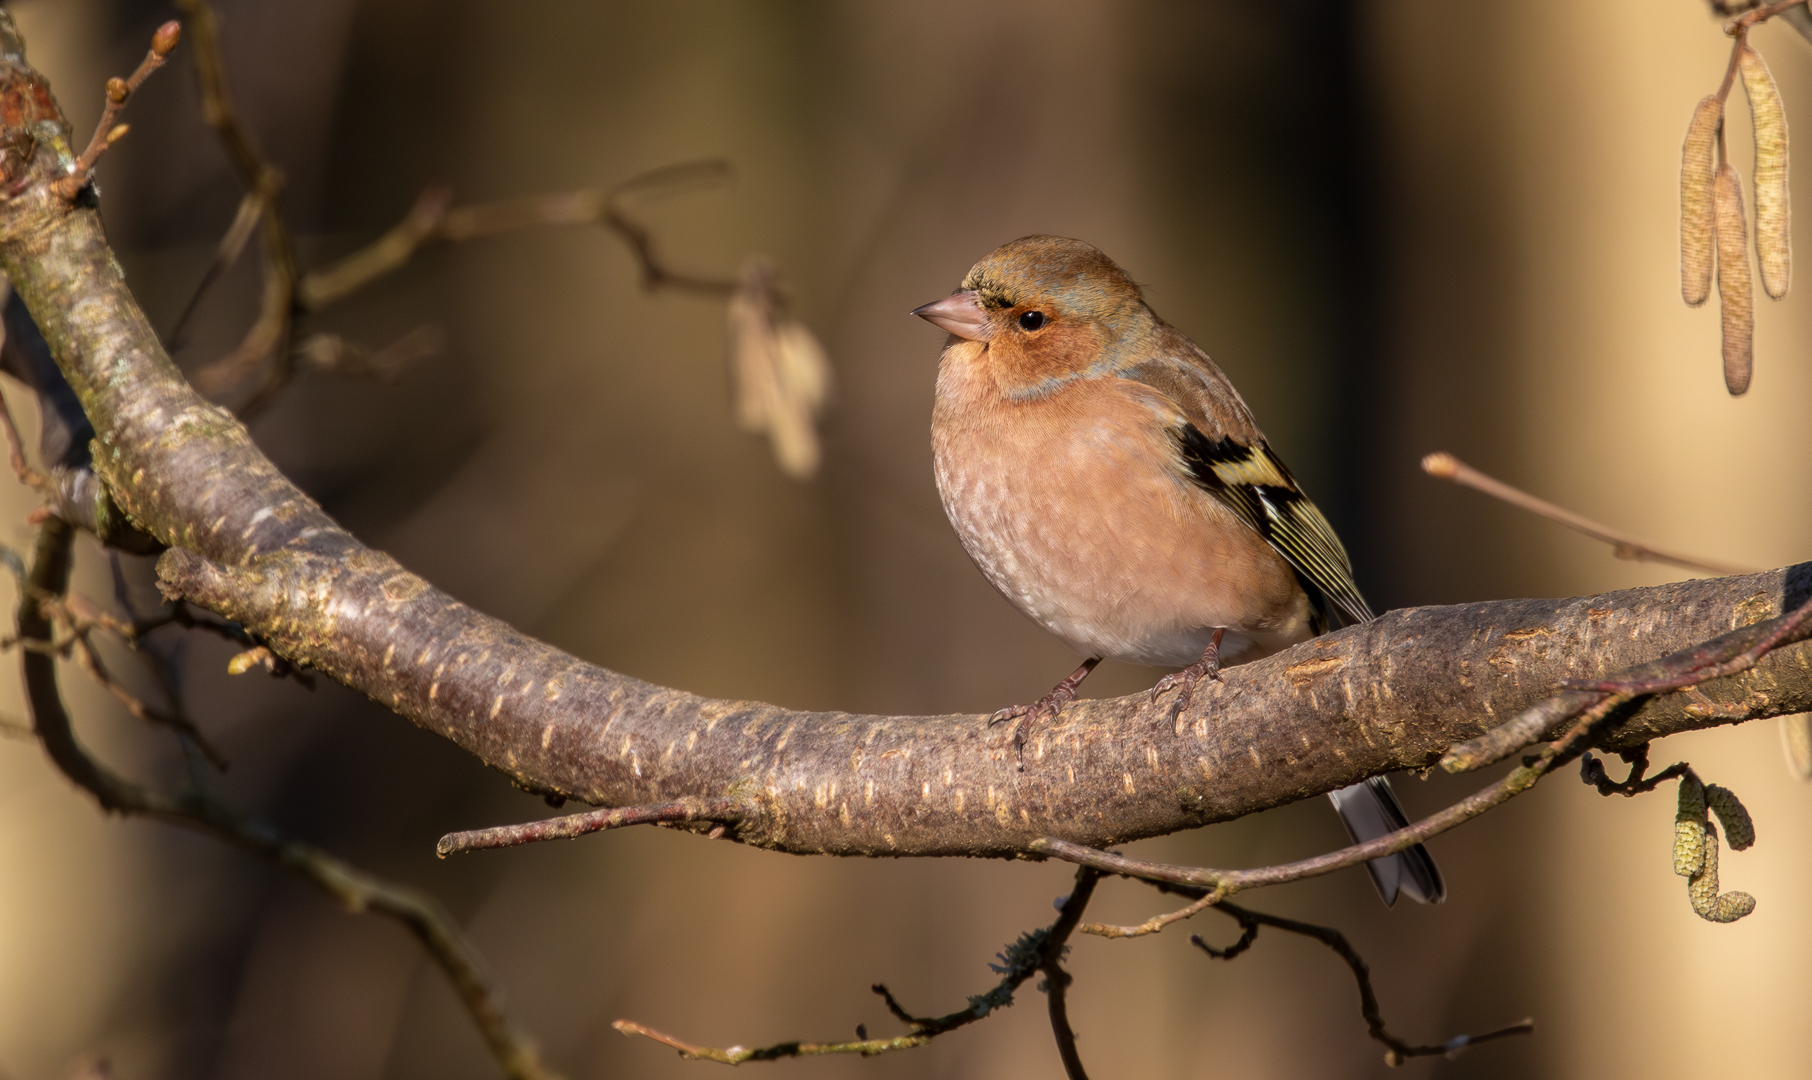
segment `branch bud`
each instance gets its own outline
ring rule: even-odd
[[[105,88],[106,95],[109,101],[116,105],[123,105],[130,97],[131,91],[126,81],[116,76],[108,79]]]
[[[175,20],[171,20],[160,26],[154,35],[151,48],[153,53],[160,57],[167,57],[177,46],[180,40],[182,31],[181,24]]]
[[[1451,454],[1444,452],[1436,452],[1425,456],[1421,462],[1421,467],[1426,474],[1432,477],[1443,479],[1451,479],[1458,474],[1458,462]]]

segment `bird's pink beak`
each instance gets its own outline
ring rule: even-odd
[[[993,335],[994,331],[973,290],[961,290],[943,299],[914,309],[910,314],[918,316],[956,336],[969,340],[987,342]]]

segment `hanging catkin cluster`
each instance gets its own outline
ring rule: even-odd
[[[1756,841],[1751,816],[1732,792],[1716,785],[1705,785],[1689,771],[1679,781],[1673,857],[1674,873],[1689,878],[1689,898],[1694,911],[1708,921],[1730,923],[1746,916],[1755,910],[1756,900],[1748,894],[1734,891],[1719,895],[1718,874],[1719,832],[1709,819],[1707,810],[1715,813],[1733,850],[1744,850]]]
[[[1755,145],[1754,190],[1755,212],[1755,249],[1764,291],[1776,300],[1788,293],[1791,272],[1787,125],[1780,93],[1763,58],[1746,41],[1747,24],[1733,28],[1736,39],[1729,68],[1720,91],[1701,100],[1693,113],[1683,147],[1681,179],[1681,259],[1682,295],[1688,305],[1697,306],[1708,300],[1715,265],[1721,310],[1723,367],[1727,389],[1733,397],[1748,391],[1753,371],[1754,302],[1742,181],[1727,157],[1723,122],[1725,101],[1739,74],[1749,101]]]

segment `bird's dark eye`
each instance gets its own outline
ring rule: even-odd
[[[1036,310],[1023,313],[1018,320],[1018,324],[1023,330],[1030,331],[1038,330],[1046,321],[1045,314]]]

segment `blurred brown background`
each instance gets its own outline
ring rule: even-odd
[[[378,346],[427,321],[447,327],[450,351],[393,388],[306,376],[253,429],[263,447],[347,526],[453,593],[593,662],[701,693],[876,712],[981,712],[1043,692],[1074,659],[991,592],[944,523],[930,479],[927,428],[939,333],[907,316],[1000,242],[1034,231],[1087,238],[1148,284],[1153,306],[1219,359],[1350,546],[1375,607],[1592,592],[1669,578],[1551,526],[1419,476],[1416,459],[1437,448],[1630,531],[1712,556],[1768,567],[1805,558],[1812,529],[1802,411],[1812,387],[1807,287],[1760,311],[1756,389],[1735,402],[1720,387],[1716,314],[1680,305],[1675,264],[1678,145],[1693,103],[1721,77],[1728,45],[1698,0],[1366,0],[836,3],[220,0],[231,85],[262,146],[290,175],[290,215],[314,262],[345,252],[392,224],[426,182],[447,181],[465,200],[613,182],[664,164],[720,155],[736,163],[732,188],[664,201],[652,221],[672,263],[727,274],[751,251],[772,255],[837,368],[822,475],[794,484],[730,417],[717,304],[642,291],[623,245],[598,229],[542,230],[435,251],[315,324]],[[437,862],[441,832],[539,816],[547,810],[466,756],[347,691],[225,675],[226,646],[195,639],[177,644],[192,709],[235,759],[222,791],[351,861],[433,890],[461,917],[552,1063],[572,1077],[717,1075],[608,1027],[623,1016],[715,1046],[894,1031],[869,983],[885,980],[913,1010],[943,1013],[995,981],[983,964],[1018,932],[1047,922],[1071,875],[1060,866],[797,859],[650,829]],[[1369,958],[1393,1030],[1422,1042],[1535,1016],[1537,1035],[1405,1067],[1415,1076],[1803,1076],[1803,1014],[1812,990],[1812,789],[1786,778],[1772,722],[1674,740],[1656,751],[1737,790],[1758,817],[1759,847],[1724,861],[1725,885],[1758,895],[1758,913],[1734,927],[1700,922],[1668,865],[1672,795],[1606,801],[1566,777],[1432,844],[1450,876],[1450,903],[1385,912],[1358,871],[1254,896],[1255,907],[1340,926]],[[394,923],[345,914],[296,881],[219,845],[158,824],[107,820],[26,742],[0,742],[0,1071],[22,1080],[58,1076],[78,1053],[108,1054],[120,1078],[487,1077],[497,1073],[436,970]],[[1094,1077],[1372,1076],[1388,1071],[1364,1034],[1347,970],[1319,945],[1268,934],[1233,965],[1207,960],[1176,929],[1153,940],[1075,942],[1071,1012]],[[132,104],[133,134],[102,163],[103,212],[136,291],[157,325],[169,326],[233,212],[240,190],[199,116],[193,71],[182,53]],[[13,0],[32,53],[85,138],[106,76],[128,72],[171,5],[147,0]],[[1014,1010],[909,1054],[751,1066],[789,1077],[1046,1077],[1060,1074],[1040,998],[1029,986]],[[1135,848],[1151,856],[1227,866],[1283,861],[1340,844],[1336,818],[1320,800]],[[86,738],[114,764],[174,784],[180,757],[72,671],[66,681]],[[179,360],[194,368],[235,343],[257,302],[256,247],[210,301]],[[1812,49],[1781,26],[1754,35],[1782,82],[1790,119],[1812,116]],[[1132,922],[1170,903],[1128,883],[1106,884],[1097,915]],[[1434,810],[1479,780],[1399,781],[1412,812]],[[1088,687],[1097,696],[1141,690],[1158,672],[1110,665]],[[5,485],[0,540],[23,543],[28,494]],[[104,558],[86,548],[84,590],[109,596]],[[1206,913],[1189,929],[1230,941],[1229,921]],[[0,710],[22,714],[10,663]],[[1731,139],[1747,171],[1746,118]]]

